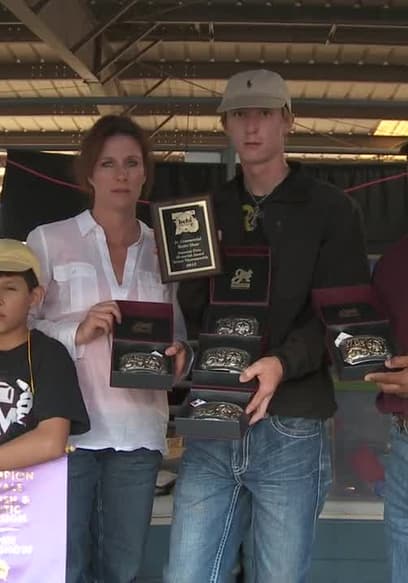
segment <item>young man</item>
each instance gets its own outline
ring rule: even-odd
[[[41,302],[43,295],[42,289],[39,285],[40,269],[37,258],[28,246],[19,241],[8,239],[0,239],[0,470],[7,470],[20,468],[52,460],[64,454],[69,433],[85,433],[89,428],[89,422],[78,384],[75,367],[66,349],[57,341],[36,330],[29,330],[27,323],[29,310]]]
[[[373,278],[373,284],[388,313],[402,356],[396,356],[385,364],[391,371],[367,375],[366,380],[378,383],[382,392],[376,401],[381,412],[394,415],[391,429],[391,448],[386,467],[385,510],[384,514],[387,549],[391,573],[390,583],[403,583],[407,580],[408,560],[408,391],[408,272],[406,268],[408,252],[408,237],[406,236],[388,249],[376,265]]]
[[[251,426],[241,441],[189,441],[182,461],[177,482],[167,583],[223,583],[228,581],[244,534],[248,531],[252,557],[249,582],[304,583],[310,566],[314,528],[330,482],[330,461],[324,421],[335,412],[334,390],[325,361],[323,329],[311,306],[311,289],[368,282],[369,274],[359,212],[352,200],[333,186],[318,181],[304,173],[298,165],[286,163],[284,152],[285,141],[293,123],[290,95],[282,78],[272,71],[256,70],[237,74],[230,78],[219,109],[225,131],[240,158],[242,172],[214,194],[215,215],[223,246],[267,245],[271,248],[272,268],[268,343],[264,356],[247,368],[241,375],[242,382],[257,377],[259,387],[246,410],[251,416]],[[208,287],[201,281],[182,283],[179,296],[191,332],[199,330],[204,307],[208,301]]]

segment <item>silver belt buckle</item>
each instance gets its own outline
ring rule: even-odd
[[[358,335],[343,339],[339,346],[344,362],[351,365],[373,362],[380,362],[385,360],[391,356],[391,354],[385,338],[379,336],[361,335]]]
[[[226,402],[206,402],[195,407],[190,416],[195,419],[220,421],[227,420],[238,420],[244,412],[242,408],[238,404]]]
[[[253,336],[257,334],[259,326],[258,325],[258,321],[252,316],[232,316],[228,317],[224,317],[217,320],[215,324],[215,333],[222,335]]]
[[[119,369],[121,372],[140,373],[163,374],[167,374],[167,368],[164,356],[157,352],[130,352],[132,353],[127,353],[121,356],[119,362]]]
[[[207,349],[203,352],[200,363],[200,368],[204,370],[224,372],[229,372],[239,374],[250,364],[250,354],[245,350],[239,348],[229,347],[216,347]]]

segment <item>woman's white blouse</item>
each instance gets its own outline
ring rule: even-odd
[[[78,447],[90,449],[112,448],[119,450],[128,451],[143,447],[147,449],[165,451],[165,438],[168,419],[167,391],[114,388],[110,386],[111,337],[103,336],[86,345],[76,347],[74,341],[77,328],[93,304],[108,300],[131,300],[155,302],[171,302],[174,307],[174,339],[185,339],[185,325],[176,297],[176,285],[162,284],[153,231],[140,221],[141,235],[138,242],[128,248],[122,284],[118,284],[112,265],[104,231],[95,221],[88,210],[75,217],[38,227],[29,234],[27,242],[40,259],[42,270],[42,283],[46,290],[46,297],[33,323],[36,328],[61,341],[68,349],[76,364],[80,384],[91,422],[91,430],[86,434],[72,437],[70,443]]]

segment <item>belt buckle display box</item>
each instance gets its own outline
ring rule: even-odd
[[[249,401],[251,395],[246,391],[237,391],[231,392],[193,387],[187,396],[179,413],[175,418],[177,434],[199,439],[241,439],[249,425],[249,417],[245,412],[245,408]]]
[[[271,261],[269,247],[230,247],[223,250],[223,273],[212,278],[210,284],[210,300],[205,319],[203,330],[199,337],[197,350],[192,370],[192,390],[183,416],[176,417],[176,429],[179,434],[194,436],[198,434],[202,438],[236,439],[243,436],[248,426],[248,417],[243,411],[250,398],[251,393],[257,389],[257,379],[241,384],[239,377],[242,371],[262,356],[264,339],[267,331],[267,320],[271,281]],[[207,396],[210,392],[212,400],[209,405],[216,411],[228,411],[224,404],[218,407],[217,403],[228,403],[242,407],[242,415],[213,419],[194,415],[194,403],[202,401],[208,402]],[[204,412],[208,409],[207,405],[203,405]],[[195,409],[199,413],[200,405]]]
[[[339,380],[350,381],[363,380],[365,375],[371,372],[381,371],[385,370],[384,361],[396,354],[396,347],[389,321],[373,288],[369,285],[360,285],[331,288],[317,289],[313,290],[313,302],[318,314],[326,328],[327,346],[335,373]]]
[[[169,303],[126,301],[117,301],[122,317],[121,324],[114,324],[111,357],[111,370],[110,383],[111,387],[143,389],[168,390],[172,388],[174,373],[173,359],[165,355],[165,349],[173,342],[173,306]]]

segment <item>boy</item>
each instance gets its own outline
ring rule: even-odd
[[[29,330],[27,320],[30,309],[42,301],[43,291],[39,284],[40,272],[39,261],[29,247],[20,241],[9,239],[0,239],[0,470],[15,469],[37,464],[57,458],[64,454],[69,433],[83,433],[89,430],[89,421],[78,383],[75,367],[65,347],[60,343],[37,330]]]

